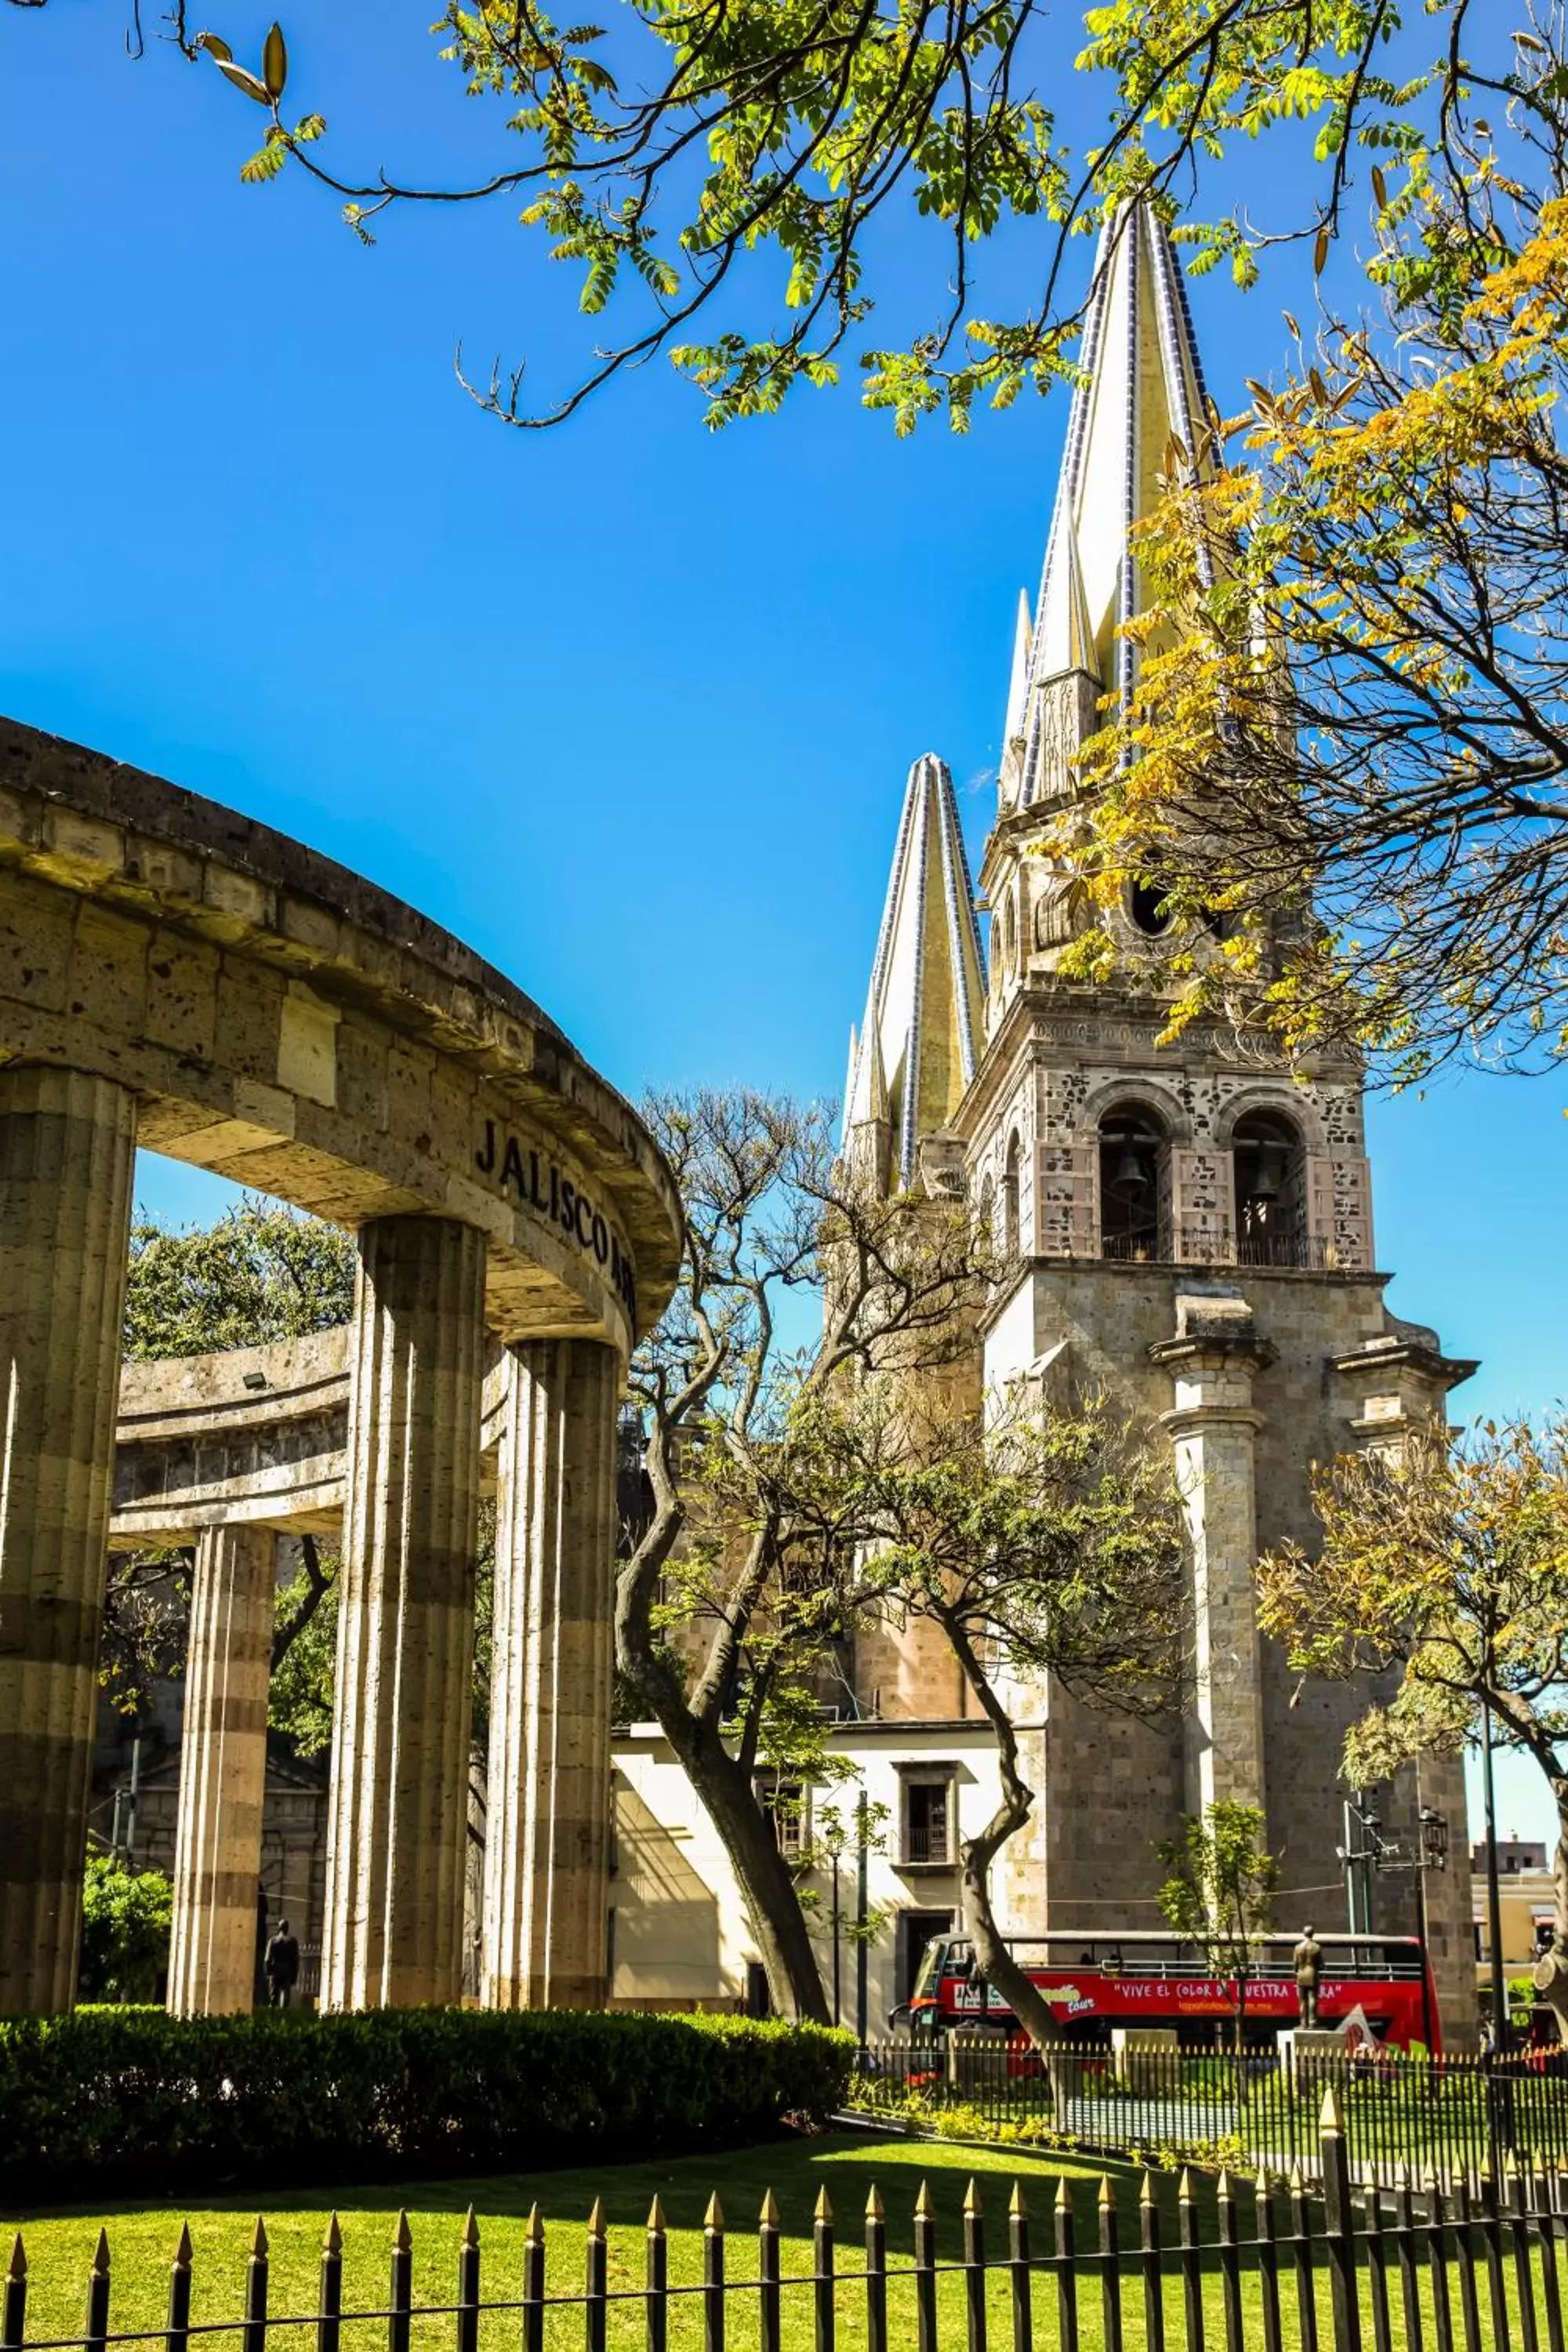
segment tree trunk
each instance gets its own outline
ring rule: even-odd
[[[829,2024],[829,2009],[794,1877],[779,1846],[771,1819],[747,1774],[727,1749],[716,1727],[695,1720],[683,1706],[660,1723],[717,1830],[745,1898],[775,2009],[784,2016]]]
[[[655,1642],[649,1612],[660,1576],[684,1524],[684,1510],[663,1460],[652,1467],[659,1506],[655,1520],[630,1559],[620,1564],[616,1580],[615,1632],[616,1667],[658,1722],[719,1833],[745,1900],[775,2009],[785,2016],[828,2024],[828,2004],[795,1883],[751,1774],[726,1748],[714,1711],[696,1711],[679,1669]]]
[[[1037,2049],[1044,2050],[1060,2033],[1049,2007],[1022,1967],[1013,1958],[997,1927],[989,1891],[989,1870],[1002,1846],[1028,1822],[1036,1794],[1021,1778],[1016,1731],[984,1670],[965,1628],[954,1615],[935,1612],[991,1728],[997,1748],[1003,1801],[980,1835],[960,1842],[963,1919],[984,1981],[995,1984]]]
[[[1554,2011],[1561,2041],[1568,2047],[1568,1780],[1552,1780],[1552,1791],[1558,1806],[1559,1832],[1554,1855],[1554,1915],[1552,1948],[1536,1961],[1532,1973],[1533,1989]]]

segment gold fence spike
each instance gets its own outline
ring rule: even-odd
[[[468,2250],[479,2245],[479,2233],[475,2210],[471,2202],[467,2210],[461,2243]]]
[[[934,2218],[934,2209],[928,2180],[922,2179],[914,2209],[917,2218]]]
[[[406,2209],[402,2209],[399,2213],[394,2237],[394,2247],[401,2252],[411,2252],[411,2233]]]
[[[606,2224],[602,2198],[596,2195],[587,2222],[587,2231],[590,2238],[602,2239],[606,2235]]]
[[[1320,2120],[1320,2130],[1322,2135],[1337,2137],[1342,2135],[1342,2117],[1335,2087],[1331,2082],[1325,2088]]]
[[[525,2226],[525,2242],[531,2245],[543,2243],[544,2232],[538,2205],[536,2200],[531,2206]]]
[[[833,2210],[826,2188],[825,2184],[820,2190],[815,2209],[815,2219],[818,2223],[830,2224],[833,2220]]]
[[[761,2226],[778,2229],[780,2221],[779,2209],[771,2185],[765,2191],[759,2217]]]
[[[1008,2209],[1010,2214],[1020,2219],[1026,2218],[1027,2209],[1021,2182],[1016,2179],[1013,2181]]]
[[[268,2243],[263,2217],[258,2214],[251,2252],[251,2259],[265,2260],[268,2251]]]
[[[110,2268],[110,2257],[106,2228],[100,2227],[92,2262],[92,2269],[95,2274],[107,2274]]]
[[[981,2194],[975,2178],[971,2176],[968,2182],[963,2200],[963,2213],[983,2216],[983,2205]]]
[[[192,2245],[187,2220],[182,2222],[181,2231],[174,2260],[176,2266],[185,2268],[190,2266],[192,2259]]]
[[[1146,2168],[1143,2172],[1140,2195],[1141,2206],[1151,2207],[1156,2203],[1153,2173]]]
[[[1181,2202],[1195,2202],[1195,2189],[1190,2166],[1183,2166],[1178,2187],[1178,2198]]]
[[[1114,2211],[1116,2204],[1115,2190],[1109,2173],[1102,2172],[1098,2201],[1101,2209]]]
[[[714,2191],[710,2195],[704,2219],[705,2231],[722,2232],[725,2227],[721,2205],[718,2193]]]
[[[1217,2178],[1216,2188],[1216,2198],[1226,2202],[1234,2202],[1234,2186],[1227,2167],[1222,2165]]]
[[[324,2251],[334,2256],[341,2254],[342,2241],[338,2214],[335,2209],[331,2213],[324,2242]]]
[[[659,2197],[656,2191],[651,2203],[647,2219],[647,2229],[649,2234],[657,2234],[664,2232],[666,2226],[665,2215]]]
[[[1058,2210],[1071,2212],[1071,2200],[1067,2175],[1059,2177],[1058,2191],[1054,2201]]]
[[[885,2220],[885,2208],[877,2184],[873,2181],[868,2193],[866,2208],[867,2220],[880,2222]]]

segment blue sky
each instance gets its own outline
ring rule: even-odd
[[[394,217],[369,253],[302,187],[241,188],[236,173],[262,118],[205,65],[125,58],[116,0],[0,13],[0,709],[153,770],[283,827],[406,897],[516,977],[619,1086],[739,1079],[809,1093],[836,1093],[863,992],[906,767],[928,748],[950,761],[975,850],[987,824],[1016,593],[1037,577],[1065,404],[1030,400],[958,441],[938,425],[902,444],[845,388],[767,423],[707,434],[694,396],[658,362],[554,436],[516,435],[482,417],[454,385],[452,354],[529,356],[540,389],[569,378],[587,342],[566,273],[548,268],[507,207]],[[1565,1082],[1470,1077],[1372,1108],[1379,1259],[1399,1270],[1389,1300],[1485,1368],[1455,1402],[1465,1412],[1542,1407],[1562,1394],[1568,1257],[1563,1246]],[[320,104],[344,154],[458,175],[473,168],[478,115],[432,54],[428,7],[318,4],[289,23],[300,109]],[[1247,297],[1212,278],[1193,289],[1205,365],[1222,406],[1283,358],[1280,303],[1308,309],[1299,278],[1281,274]],[[211,1181],[144,1160],[142,1198],[174,1218],[209,1211]],[[880,257],[896,305],[913,316],[923,233],[889,226]],[[1017,233],[995,255],[999,300],[1027,298],[1039,257]],[[1529,1773],[1504,1767],[1503,1814],[1525,1831],[1547,1815]],[[242,4],[218,21],[242,57],[258,50],[268,12]]]

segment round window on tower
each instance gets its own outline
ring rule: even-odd
[[[1141,878],[1131,886],[1128,898],[1128,912],[1135,928],[1145,935],[1153,938],[1163,936],[1169,929],[1173,918],[1167,902],[1167,886]]]

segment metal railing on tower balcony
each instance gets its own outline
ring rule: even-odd
[[[1332,1243],[1321,1235],[1264,1231],[1236,1236],[1228,1228],[1184,1223],[1173,1226],[1163,1223],[1156,1229],[1134,1234],[1110,1233],[1102,1234],[1100,1256],[1111,1262],[1186,1265],[1224,1265],[1317,1272],[1338,1270],[1341,1263]]]

